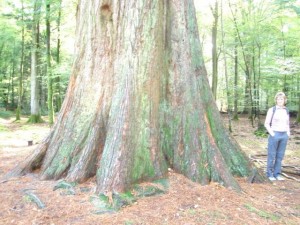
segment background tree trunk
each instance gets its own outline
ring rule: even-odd
[[[218,79],[218,60],[217,43],[218,25],[219,16],[218,1],[215,1],[215,5],[213,9],[211,6],[211,10],[213,14],[214,20],[212,28],[212,92],[215,100],[217,99],[217,95]]]
[[[59,65],[60,63],[60,59],[61,41],[60,34],[61,24],[61,20],[62,4],[62,0],[59,0],[58,3],[58,7],[57,26],[57,38],[56,57],[56,64]],[[56,107],[55,112],[57,112],[60,110],[62,103],[62,95],[60,74],[56,74],[55,83],[55,103]]]
[[[236,37],[235,41],[234,50],[234,103],[233,118],[234,120],[238,120],[239,119],[238,114],[238,82],[239,78],[238,73],[238,41]]]
[[[237,38],[241,47],[241,52],[243,57],[242,57],[244,61],[244,68],[243,68],[245,75],[245,94],[244,113],[249,113],[249,118],[251,121],[252,126],[254,126],[253,115],[253,104],[252,91],[251,72],[251,56],[246,50],[246,48],[242,39],[240,30],[239,29],[236,16],[233,11],[233,7],[231,3],[232,2],[229,2],[229,6],[234,23],[234,26],[237,34]]]
[[[76,57],[66,97],[60,114],[50,134],[27,160],[14,169],[11,174],[21,174],[40,167],[41,179],[58,179],[62,177],[69,181],[81,182],[96,174],[97,178],[97,193],[128,190],[134,183],[167,177],[168,166],[195,181],[206,184],[214,180],[237,190],[241,190],[233,175],[246,176],[251,173],[253,166],[222,124],[222,120],[216,106],[207,78],[201,50],[193,2],[192,0],[180,1],[143,0],[111,1],[79,1],[77,16]],[[263,176],[257,175],[258,180],[262,180]]]
[[[15,70],[16,64],[15,59],[13,56],[11,62],[12,66],[11,64],[12,69],[10,79],[11,93],[9,97],[10,97],[10,99],[11,107],[14,108],[15,106],[15,96],[14,92],[15,93],[14,89],[15,89],[14,79],[15,75]],[[16,54],[15,53],[15,44],[12,50],[12,55]]]
[[[231,118],[231,112],[232,110],[230,106],[231,104],[230,94],[229,85],[227,59],[227,54],[225,46],[225,36],[223,18],[223,4],[222,0],[221,0],[220,5],[220,9],[221,27],[221,44],[223,55],[224,67],[224,71],[226,88],[227,106],[228,124],[228,129],[231,134],[232,130]]]
[[[39,36],[38,30],[40,15],[40,10],[41,6],[40,1],[36,0],[34,2],[34,7],[32,29],[32,42],[31,63],[31,114],[29,121],[33,123],[37,123],[42,121],[40,113],[39,96],[39,91],[38,72],[38,68],[37,70],[38,62],[38,38],[39,40],[38,34]]]
[[[21,17],[21,39],[22,39],[21,46],[21,55],[20,66],[20,70],[18,82],[18,103],[16,113],[16,120],[20,120],[21,118],[22,103],[23,93],[23,75],[24,69],[23,71],[24,63],[24,55],[25,37],[25,30],[24,13],[24,9],[23,0],[21,2],[22,6]]]
[[[47,72],[47,85],[48,91],[47,95],[48,107],[48,114],[49,124],[53,124],[54,122],[54,118],[53,99],[53,82],[51,64],[51,57],[50,38],[51,33],[50,28],[50,18],[51,0],[47,0],[45,1],[46,11],[46,52]]]
[[[298,111],[296,121],[296,123],[300,123],[300,95],[298,98]]]

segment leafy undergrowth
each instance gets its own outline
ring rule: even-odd
[[[106,203],[111,199],[125,199],[128,204],[124,204],[120,210],[114,210],[104,213],[100,210],[104,203],[95,194],[95,178],[91,179],[82,184],[69,184],[62,181],[42,181],[38,179],[37,174],[31,174],[18,178],[13,178],[8,181],[0,183],[0,197],[1,201],[0,224],[117,224],[131,225],[136,224],[259,224],[300,224],[300,183],[291,179],[262,184],[249,184],[245,179],[239,178],[238,181],[244,191],[239,194],[232,190],[223,187],[215,183],[205,186],[201,186],[170,170],[169,175],[169,180],[154,187],[167,192],[157,195],[153,195],[153,190],[147,183],[136,188],[134,195],[141,195],[138,199],[130,194],[119,197],[111,195],[102,196]],[[27,125],[24,120],[19,123],[12,123],[12,121],[0,120],[1,127],[6,128],[1,130],[0,143],[0,178],[33,151],[39,141],[49,132],[49,128],[46,124],[36,125]],[[266,154],[266,138],[254,136],[254,129],[246,119],[242,119],[233,122],[233,135],[246,153],[250,156]],[[296,127],[290,139],[284,163],[291,165],[299,165],[299,147],[296,136],[300,129]],[[28,146],[28,137],[33,138],[34,146]],[[263,158],[258,165],[263,170]],[[142,188],[147,192],[139,192]]]

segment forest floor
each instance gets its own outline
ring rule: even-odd
[[[91,202],[91,198],[94,194],[95,180],[92,179],[75,187],[75,193],[70,195],[60,189],[52,191],[58,181],[42,181],[38,179],[37,174],[29,174],[25,176],[0,182],[0,224],[30,224],[35,225],[40,224],[59,225],[76,224],[80,225],[91,224],[122,224],[126,225],[149,224],[181,225],[204,224],[245,224],[249,225],[272,224],[284,224],[295,225],[300,224],[300,186],[299,177],[294,177],[299,180],[287,178],[283,181],[268,182],[260,184],[248,183],[246,179],[242,178],[237,179],[243,191],[239,193],[214,183],[206,186],[202,186],[187,179],[183,176],[170,171],[169,178],[169,188],[167,193],[160,195],[138,199],[134,204],[123,208],[119,211],[114,213],[98,215],[94,206]],[[0,119],[0,180],[4,175],[33,151],[41,139],[46,136],[50,129],[47,124],[31,125],[26,123],[26,117],[16,124],[12,119]],[[267,138],[255,137],[253,133],[256,128],[252,127],[248,119],[242,117],[237,121],[232,121],[233,135],[242,148],[251,158],[255,157],[257,166],[263,171],[265,165]],[[293,126],[284,161],[284,165],[300,167],[300,125]],[[28,191],[33,193],[46,205],[42,209],[27,195]],[[33,140],[33,145],[28,147],[28,140]]]

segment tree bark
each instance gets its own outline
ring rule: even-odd
[[[83,182],[90,177],[97,175],[97,193],[127,191],[133,184],[144,181],[149,181],[165,177],[169,167],[193,180],[202,184],[207,184],[212,181],[240,190],[234,176],[248,176],[254,167],[224,127],[212,95],[207,78],[198,33],[193,0],[176,0],[170,1],[152,0],[102,1],[79,1],[77,14],[76,57],[65,100],[57,120],[50,134],[24,163],[13,170],[11,174],[22,174],[40,167],[41,179],[58,179],[62,177],[69,181]],[[264,180],[260,174],[257,180]]]

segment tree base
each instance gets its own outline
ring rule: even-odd
[[[37,115],[31,115],[27,122],[28,123],[33,123],[33,124],[37,123],[41,123],[45,122],[41,117],[39,114]]]

